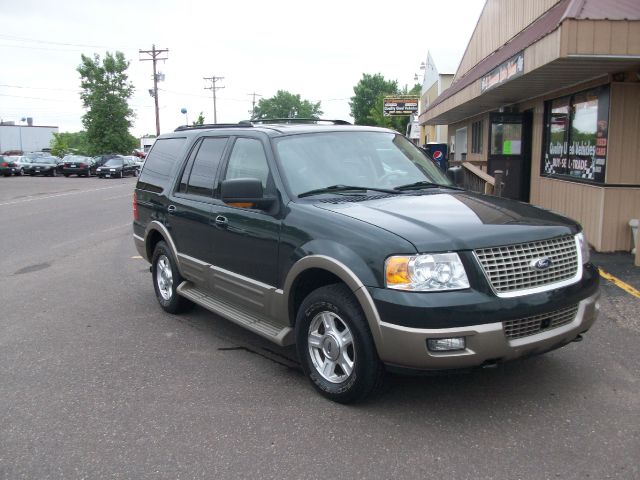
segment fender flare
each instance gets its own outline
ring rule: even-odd
[[[368,290],[354,272],[341,262],[331,257],[324,255],[310,255],[304,257],[296,262],[289,271],[286,277],[283,288],[283,296],[286,302],[284,307],[288,312],[288,306],[291,293],[291,289],[296,279],[304,272],[310,269],[315,268],[326,270],[335,275],[343,281],[353,293],[362,309],[369,326],[375,344],[378,351],[382,351],[382,345],[383,341],[380,326],[381,321],[375,304]]]
[[[163,238],[167,244],[173,256],[175,262],[178,268],[180,274],[184,277],[179,255],[174,241],[171,235],[166,227],[161,223],[155,220],[149,223],[146,228],[144,238],[145,249],[147,248],[148,240],[149,236],[152,231],[158,232]],[[152,251],[149,260],[150,261],[153,254]]]

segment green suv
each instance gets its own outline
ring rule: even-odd
[[[343,121],[300,123],[246,123],[183,128],[158,137],[145,162],[134,192],[134,242],[141,255],[151,263],[152,280],[160,307],[175,314],[195,303],[280,345],[295,344],[303,370],[319,393],[344,404],[364,399],[378,388],[387,369],[408,372],[483,366],[545,352],[582,338],[598,316],[598,271],[589,261],[589,248],[578,223],[524,203],[469,192],[455,187],[425,154],[402,135],[387,129],[352,126]]]

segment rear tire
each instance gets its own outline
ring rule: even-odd
[[[193,305],[190,301],[185,298],[178,295],[177,288],[184,280],[178,270],[177,265],[169,248],[164,241],[160,241],[156,246],[152,258],[152,278],[157,299],[160,305],[166,312],[174,314],[180,313],[186,310]]]
[[[366,319],[359,304],[348,287],[343,284],[334,284],[319,288],[307,296],[298,310],[295,328],[297,352],[304,371],[316,390],[328,399],[345,404],[361,401],[375,393],[382,386],[384,379],[384,367],[378,357],[374,342]]]

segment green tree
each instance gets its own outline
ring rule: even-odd
[[[88,150],[88,154],[93,155],[107,153],[127,153],[137,147],[137,139],[130,134],[131,121],[134,115],[128,104],[129,99],[133,93],[134,88],[126,73],[129,63],[122,52],[111,53],[107,52],[103,60],[96,53],[92,58],[81,54],[82,63],[78,66],[77,70],[81,77],[81,91],[80,95],[86,112],[83,118],[83,124],[85,128]]]
[[[409,116],[390,117],[383,114],[383,100],[385,96],[398,95],[413,95],[420,96],[421,86],[417,83],[410,91],[407,85],[401,89],[398,86],[397,81],[388,81],[380,74],[371,75],[364,73],[362,78],[354,88],[355,95],[351,98],[350,106],[351,108],[351,113],[354,118],[355,124],[360,125],[379,126],[393,129],[404,134],[410,119]]]
[[[363,74],[362,78],[353,89],[355,94],[350,101],[351,114],[356,125],[369,125],[374,126],[379,125],[372,116],[372,111],[380,102],[380,108],[382,108],[381,99],[386,95],[392,95],[397,94],[398,90],[397,81],[388,81],[380,74],[371,75],[369,74]]]
[[[52,154],[60,157],[72,153],[80,155],[89,155],[89,148],[87,142],[86,132],[81,131],[79,132],[69,132],[55,133],[50,145],[52,150]]]
[[[322,113],[320,102],[314,103],[307,100],[302,100],[299,94],[293,94],[280,89],[274,97],[267,99],[260,99],[255,109],[255,113],[253,119],[286,118],[319,118]]]
[[[405,135],[411,116],[391,117],[384,117],[384,97],[390,94],[380,94],[369,111],[369,115],[367,118],[370,123],[365,124],[380,127],[390,128]],[[406,85],[403,89],[392,93],[391,95],[413,95],[419,97],[421,88],[417,83],[410,91]]]
[[[198,117],[192,124],[193,126],[197,126],[204,125],[205,119],[203,115],[203,112],[200,112]]]

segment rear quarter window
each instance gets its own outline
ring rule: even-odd
[[[170,181],[169,177],[174,166],[178,160],[186,141],[185,137],[177,138],[163,138],[157,139],[147,157],[138,182],[137,188],[154,192],[160,193],[168,186]]]

